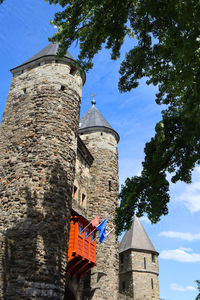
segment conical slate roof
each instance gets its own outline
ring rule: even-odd
[[[95,106],[93,105],[85,115],[81,118],[79,128],[80,129],[91,127],[105,127],[109,128],[113,130],[113,129],[111,126],[105,119]]]
[[[95,106],[96,102],[96,101],[93,100],[92,102],[92,106],[86,114],[80,119],[79,128],[79,133],[85,133],[94,131],[99,129],[103,131],[108,131],[114,134],[118,142],[119,140],[119,136],[118,134],[111,126],[102,115]]]
[[[14,73],[22,71],[27,68],[27,64],[28,65],[31,67],[33,67],[40,63],[46,59],[51,60],[57,60],[71,64],[75,63],[75,61],[74,59],[69,52],[65,52],[67,53],[61,58],[56,57],[59,46],[59,43],[55,42],[57,43],[52,43],[47,46],[40,51],[29,59],[15,68],[11,69],[11,71],[14,75]],[[82,72],[83,82],[85,82],[85,74],[86,73]]]
[[[58,51],[59,43],[51,43],[29,59],[20,65],[12,69],[13,70],[20,67],[32,62],[40,59],[44,57],[51,56],[56,56]],[[66,54],[63,56],[73,61],[75,61],[73,57],[67,51]]]
[[[120,253],[125,251],[126,250],[131,249],[143,251],[148,251],[152,252],[157,253],[146,232],[138,218],[135,216],[134,216],[132,225],[130,229],[126,232],[119,246],[119,251]]]
[[[22,64],[26,64],[30,62],[45,56],[56,56],[57,54],[58,49],[59,47],[59,43],[51,43],[36,54],[24,63]],[[65,52],[67,53],[63,56],[65,57],[75,61],[74,59],[69,52]]]

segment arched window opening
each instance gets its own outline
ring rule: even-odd
[[[73,199],[75,199],[77,192],[77,188],[74,184],[73,189],[73,194],[72,195]]]
[[[120,256],[120,263],[123,264],[124,264],[124,257],[123,252]]]
[[[83,192],[81,198],[81,205],[84,206],[85,206],[86,196]]]
[[[126,282],[124,281],[122,281],[122,290],[125,291],[126,287]]]
[[[73,76],[76,74],[77,68],[73,66],[71,66],[70,73],[69,74]]]

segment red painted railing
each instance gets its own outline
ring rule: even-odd
[[[84,274],[96,265],[96,234],[95,230],[90,236],[90,233],[96,228],[91,225],[88,226],[86,230],[82,230],[90,223],[82,216],[77,214],[73,211],[70,222],[69,244],[68,245],[68,265],[67,270],[68,274],[73,275],[77,275],[81,277]]]

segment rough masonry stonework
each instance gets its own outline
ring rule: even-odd
[[[119,250],[120,254],[119,265],[119,284],[120,298],[125,299],[126,296],[127,299],[142,300],[160,300],[159,289],[159,280],[158,253],[155,249],[142,225],[137,217],[134,217],[132,225],[130,229],[125,234],[120,244]]]
[[[114,222],[115,210],[118,205],[118,147],[119,135],[104,118],[95,107],[96,102],[93,98],[91,109],[79,121],[82,87],[85,80],[85,74],[79,70],[72,56],[68,53],[61,59],[56,56],[58,44],[54,43],[47,46],[23,64],[11,70],[14,76],[12,80],[0,129],[0,299],[7,300],[119,300],[127,299],[140,300],[159,300],[158,266],[157,253],[137,217],[133,223],[132,231],[126,233],[120,251],[117,238],[114,232],[100,245],[97,233],[97,266],[81,278],[75,275],[70,277],[67,273],[67,260],[69,227],[71,211],[75,212],[90,221],[99,214],[101,223],[107,217],[107,232],[114,228]]]
[[[65,288],[65,278],[68,234],[71,209],[72,192],[75,170],[75,163],[77,144],[77,135],[82,85],[82,79],[78,74],[70,75],[71,66],[67,63],[45,59],[41,64],[25,69],[13,77],[1,125],[0,136],[1,190],[0,188],[1,200],[0,208],[1,220],[0,224],[1,234],[1,299],[15,300],[28,299],[63,299]]]
[[[87,212],[89,220],[93,218],[99,214],[102,222],[106,217],[108,220],[108,231],[114,227],[114,220],[115,210],[118,205],[118,159],[117,140],[115,136],[109,132],[106,132],[102,129],[97,129],[93,132],[87,133],[82,133],[80,136],[91,153],[94,158],[94,161],[90,169],[90,177],[88,189]],[[118,242],[115,234],[111,234],[103,243],[97,245],[97,266],[91,270],[91,279],[92,299],[98,300],[102,299],[118,299]]]

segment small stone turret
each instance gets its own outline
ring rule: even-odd
[[[13,77],[0,129],[0,196],[1,202],[0,206],[1,218],[0,226],[1,232],[0,239],[1,243],[0,258],[1,284],[0,299],[63,299],[65,287],[65,277],[67,258],[67,246],[69,225],[71,210],[71,197],[74,178],[77,143],[77,135],[82,88],[85,78],[84,74],[80,75],[72,56],[68,53],[61,59],[56,56],[58,44],[50,44],[45,48],[26,62],[11,70]]]
[[[155,249],[143,227],[138,218],[135,216],[130,230],[126,232],[120,244],[119,249],[120,260],[119,267],[119,288],[121,296],[121,299],[130,299],[139,300],[143,299],[148,300],[153,300],[151,299],[159,300],[159,283],[158,278],[159,274],[158,261],[158,253]],[[123,295],[127,297],[123,298]]]
[[[89,185],[88,184],[87,216],[90,221],[99,214],[101,223],[106,218],[108,218],[108,231],[112,229],[114,225],[114,220],[115,210],[118,205],[118,153],[117,144],[119,140],[119,135],[104,118],[100,113],[95,106],[96,101],[92,100],[92,106],[86,114],[81,118],[79,128],[79,134],[81,138],[94,158],[94,160],[90,168]],[[91,272],[91,290],[92,294],[89,299],[105,299],[118,299],[118,242],[115,234],[111,234],[103,243],[97,245],[97,267],[93,268]]]

